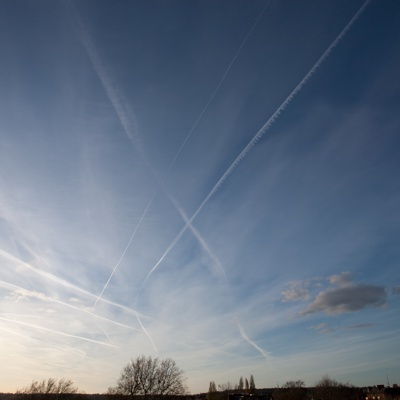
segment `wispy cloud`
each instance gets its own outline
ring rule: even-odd
[[[298,300],[304,301],[309,300],[311,296],[309,289],[309,282],[305,281],[307,282],[295,281],[297,282],[292,282],[289,284],[289,288],[283,291],[282,292],[282,297],[283,301],[300,301]]]
[[[259,346],[252,340],[248,337],[239,321],[236,321],[237,326],[243,339],[247,342],[258,351],[259,351],[264,358],[269,359],[269,354],[263,349]]]
[[[109,343],[108,343],[92,339],[87,337],[71,334],[61,331],[50,329],[40,325],[12,319],[0,316],[0,319],[13,324],[20,325],[37,330],[43,331],[52,334],[66,337],[85,341],[101,345],[113,347],[118,347],[114,345]]]

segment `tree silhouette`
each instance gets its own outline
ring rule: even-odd
[[[130,395],[132,398],[137,395],[182,395],[188,392],[185,382],[184,373],[176,364],[175,361],[169,358],[161,360],[158,358],[147,357],[143,355],[134,360],[132,359],[123,369],[115,387],[111,387],[107,390],[109,394],[117,394]]]

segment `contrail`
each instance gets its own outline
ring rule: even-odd
[[[251,28],[240,45],[233,58],[228,66],[219,82],[208,101],[203,109],[192,127],[183,141],[181,145],[170,164],[168,170],[170,170],[175,163],[178,157],[192,133],[207,110],[209,106],[225,79],[240,53],[245,44],[257,25],[262,16],[269,4],[271,0],[268,0],[264,7],[256,19]]]
[[[239,321],[236,321],[236,324],[238,328],[243,339],[247,342],[257,350],[261,353],[264,358],[269,359],[269,354],[248,337]]]
[[[189,226],[193,234],[197,239],[201,245],[203,249],[214,262],[217,266],[217,274],[223,277],[224,282],[227,286],[231,293],[231,288],[227,279],[225,269],[220,261],[216,255],[212,251],[206,242],[200,234],[189,221],[188,218],[182,209],[176,204],[176,206],[182,217]],[[268,360],[268,354],[265,350],[258,346],[255,342],[250,339],[244,330],[237,317],[235,317],[237,327],[238,327],[241,337],[263,355]],[[175,199],[170,199],[173,201]]]
[[[54,330],[38,325],[21,321],[11,319],[3,317],[0,316],[0,320],[32,328],[58,335],[72,338],[87,341],[93,343],[102,345],[116,348],[117,346],[107,343],[80,336],[74,335],[59,331]]]
[[[116,83],[112,81],[106,69],[102,63],[99,56],[95,45],[91,39],[77,11],[71,2],[65,2],[67,10],[69,11],[75,26],[78,36],[85,48],[91,63],[109,99],[115,111],[127,137],[133,144],[136,151],[145,159],[144,155],[144,151],[139,133],[138,132],[136,117],[131,113],[127,111],[126,102],[123,97],[116,88]]]
[[[167,176],[172,168],[191,135],[211,103],[230,70],[240,53],[243,47],[254,30],[271,0],[268,1],[256,19],[251,28],[242,42],[219,82],[208,101],[180,146],[176,153],[167,170]],[[147,213],[157,194],[157,192],[151,199],[147,205],[128,242],[119,260],[113,270],[109,278],[95,302],[94,305],[95,307],[107,288],[114,274],[118,268],[127,251],[128,250],[135,235]],[[97,73],[99,77],[105,75],[101,73],[101,68],[98,68],[101,65],[95,52],[93,52],[94,47],[82,27],[81,31],[85,34],[81,37],[83,42],[86,36],[88,45],[84,44],[90,56],[90,48],[94,54],[91,58],[93,63],[100,71],[100,74],[95,67]],[[106,83],[102,85],[113,89],[113,86],[107,83],[107,75],[103,79],[99,78]],[[118,97],[114,95],[110,96],[110,100],[114,98]],[[142,157],[145,153],[144,150],[141,150]],[[80,27],[82,24],[80,20]]]
[[[191,231],[198,241],[203,249],[214,262],[217,267],[215,270],[217,276],[223,279],[223,282],[228,285],[228,281],[225,269],[222,264],[217,257],[212,251],[206,242],[201,235],[197,230],[190,222],[188,217],[184,211],[179,205],[175,199],[171,196],[169,196],[171,201],[181,216],[184,222],[187,224]]]
[[[29,264],[4,251],[5,250],[0,249],[0,258],[1,256],[18,265],[26,268],[42,277],[49,281],[55,282],[60,285],[84,295],[89,298],[97,297],[95,295],[54,275],[37,269],[33,267]],[[138,311],[135,310],[118,303],[108,300],[102,299],[105,304],[113,306],[135,316],[139,314]],[[92,314],[98,318],[97,314]],[[141,315],[142,317],[146,317],[145,315]],[[73,307],[72,304],[68,306]]]
[[[300,91],[337,45],[365,9],[370,0],[366,0],[366,1],[348,23],[309,71],[300,82],[292,91],[278,108],[244,148],[214,186],[195,212],[171,243],[159,260],[150,271],[143,282],[141,287],[143,287],[151,275],[158,267],[180,239],[189,226],[201,211],[205,205],[209,200],[222,185],[240,162],[269,129],[280,115]]]
[[[24,297],[35,298],[44,301],[56,303],[73,309],[82,313],[92,316],[97,319],[117,325],[128,329],[137,330],[137,328],[121,323],[117,321],[106,318],[92,312],[85,308],[78,307],[68,303],[48,296],[41,292],[32,291],[10,283],[0,280],[0,286],[9,290]]]

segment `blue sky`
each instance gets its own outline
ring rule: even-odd
[[[209,381],[234,384],[253,373],[257,387],[272,387],[294,379],[312,385],[324,374],[357,385],[386,383],[386,377],[399,384],[400,230],[399,127],[400,3],[396,0],[336,2],[275,0],[265,1],[13,1],[3,1],[0,19],[0,271],[1,391],[13,391],[37,379],[66,376],[87,392],[102,392],[115,383],[124,364],[140,354],[173,358],[185,372],[191,393],[207,392]]]

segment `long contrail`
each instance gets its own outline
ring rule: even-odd
[[[38,269],[14,256],[4,250],[0,249],[0,256],[5,258],[21,267],[23,267],[37,274],[41,277],[48,281],[51,281],[56,283],[67,288],[84,295],[88,298],[95,298],[95,295],[52,274]],[[137,316],[139,313],[135,310],[118,303],[109,300],[103,299],[103,302],[108,305],[118,308],[130,314]],[[141,317],[146,317],[145,315],[141,315]],[[92,314],[97,315],[98,314]]]
[[[189,226],[202,210],[206,204],[229,176],[240,162],[254,146],[271,127],[276,120],[313,75],[345,35],[364,10],[370,1],[371,0],[366,0],[365,2],[343,29],[309,71],[267,121],[253,137],[232,163],[226,171],[217,182],[192,216],[171,243],[156,264],[155,264],[146,277],[141,287],[143,287],[151,275],[158,267],[180,239]]]
[[[49,302],[56,303],[69,308],[73,309],[77,311],[91,316],[97,319],[117,325],[129,329],[136,330],[138,329],[133,327],[105,317],[99,315],[92,312],[85,308],[75,306],[71,304],[48,296],[41,292],[32,291],[24,288],[2,280],[0,280],[0,286],[9,290],[24,297],[31,298],[35,298],[39,300]]]
[[[127,110],[126,101],[116,87],[116,83],[112,81],[98,54],[96,47],[89,35],[86,28],[81,19],[79,14],[71,2],[65,2],[67,10],[68,10],[72,18],[77,34],[83,45],[89,57],[89,59],[114,109],[127,137],[132,143],[135,149],[144,160],[144,151],[138,130],[136,117],[132,113]]]
[[[236,60],[245,44],[257,25],[263,14],[270,2],[270,0],[268,1],[256,19],[251,28],[240,45],[234,56],[225,71],[218,84],[211,95],[208,101],[181,144],[170,164],[167,170],[167,176],[172,168],[191,135],[207,110]],[[85,45],[90,56],[95,67],[97,73],[102,81],[105,88],[110,88],[107,92],[111,92],[110,99],[117,99],[117,96],[113,92],[113,86],[109,83],[106,75],[102,73],[101,64],[97,57],[97,53],[94,52],[94,47],[85,30],[81,27],[81,31],[84,33],[82,39],[86,38]],[[131,244],[138,230],[157,194],[156,192],[150,200],[145,209],[139,221],[136,225],[128,242],[120,258],[109,277],[100,294],[93,305],[96,306],[98,302],[102,297],[112,278],[119,266]],[[144,150],[141,150],[142,156],[144,156]],[[114,100],[113,105],[118,102]]]
[[[58,331],[47,328],[46,327],[34,324],[16,320],[11,319],[0,316],[0,320],[28,327],[58,335],[62,336],[81,340],[110,347],[114,347],[114,348],[118,347],[112,344],[99,341],[85,337],[66,333],[61,331]]]

